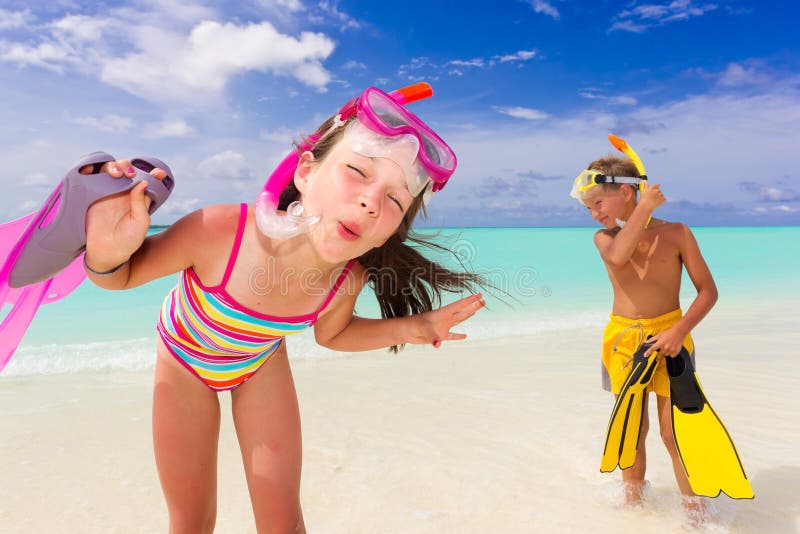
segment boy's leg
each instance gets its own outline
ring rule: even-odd
[[[169,513],[170,533],[213,533],[216,517],[217,456],[220,421],[220,410],[217,394],[184,368],[161,345],[158,351],[153,398],[153,437],[156,461],[159,477]]]
[[[671,458],[674,472],[681,493],[686,497],[695,495],[691,488],[684,468],[677,450],[672,427],[672,412],[670,398],[662,396],[657,396],[657,403],[659,416],[660,432],[663,441]]]
[[[693,491],[690,484],[678,452],[673,433],[672,422],[672,408],[670,398],[662,396],[657,396],[657,402],[661,436],[671,458],[676,479],[679,489],[683,496],[683,503],[684,509],[688,512],[701,515],[704,511],[704,506],[701,500],[695,499],[696,495]]]
[[[233,415],[258,532],[305,532],[299,498],[302,457],[300,417],[295,388],[284,342],[266,363],[245,383],[232,392]]]
[[[643,493],[645,484],[646,462],[646,452],[645,441],[649,427],[648,404],[647,401],[643,407],[642,420],[640,428],[639,438],[634,465],[621,471],[624,485],[625,496],[627,504],[638,504],[643,498]]]

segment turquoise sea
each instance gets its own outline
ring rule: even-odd
[[[579,328],[601,328],[610,309],[611,293],[605,270],[593,245],[594,228],[472,228],[419,231],[427,235],[435,234],[438,242],[451,248],[465,265],[483,275],[507,295],[487,296],[489,307],[460,328],[473,338],[483,339],[536,333],[545,330],[569,330]],[[61,301],[41,308],[16,354],[0,377],[48,373],[66,373],[87,370],[137,370],[153,367],[155,351],[155,323],[162,300],[177,279],[174,275],[133,290],[116,292],[102,290],[86,281],[72,294]],[[716,307],[741,306],[775,300],[783,303],[800,297],[800,227],[698,227],[693,230],[718,285],[721,297]],[[290,356],[294,358],[332,357],[336,354],[315,345],[312,334],[303,334],[289,340]],[[361,315],[377,317],[377,308],[371,295],[364,293],[359,299],[357,310]],[[686,308],[694,296],[694,287],[685,275],[681,300]]]

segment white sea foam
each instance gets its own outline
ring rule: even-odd
[[[91,371],[95,372],[136,371],[148,370],[154,368],[156,339],[152,336],[120,340],[62,344],[56,343],[22,344],[0,377],[64,374]],[[567,331],[588,327],[601,328],[606,316],[603,311],[545,316],[528,312],[507,312],[495,313],[485,312],[456,327],[454,331],[467,333],[470,340],[506,339],[522,335],[529,336],[539,333],[562,330]],[[346,357],[351,354],[332,351],[318,345],[314,339],[313,330],[288,337],[289,352],[291,360],[298,360]]]

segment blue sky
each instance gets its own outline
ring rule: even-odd
[[[588,226],[594,223],[568,194],[573,177],[594,158],[614,151],[605,138],[608,131],[624,137],[641,155],[652,181],[661,183],[668,199],[658,215],[696,225],[800,225],[800,172],[796,160],[800,143],[800,42],[795,35],[800,7],[797,2],[761,2],[497,0],[493,2],[404,1],[400,4],[378,1],[242,0],[234,2],[171,0],[86,3],[56,0],[37,2],[0,0],[0,151],[4,165],[0,219],[7,220],[34,211],[72,163],[84,153],[102,149],[122,157],[154,154],[169,163],[176,175],[176,191],[152,222],[164,224],[208,203],[251,201],[270,171],[300,133],[308,133],[347,100],[371,84],[388,90],[422,80],[432,83],[436,96],[413,107],[459,154],[459,171],[431,203],[429,224],[453,226]]]

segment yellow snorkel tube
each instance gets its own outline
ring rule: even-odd
[[[647,185],[647,173],[641,159],[635,151],[628,144],[625,140],[610,133],[607,136],[611,144],[621,152],[625,154],[634,164],[642,180],[638,186],[640,194],[643,193]],[[647,227],[652,217],[652,214],[648,219],[645,227]]]

